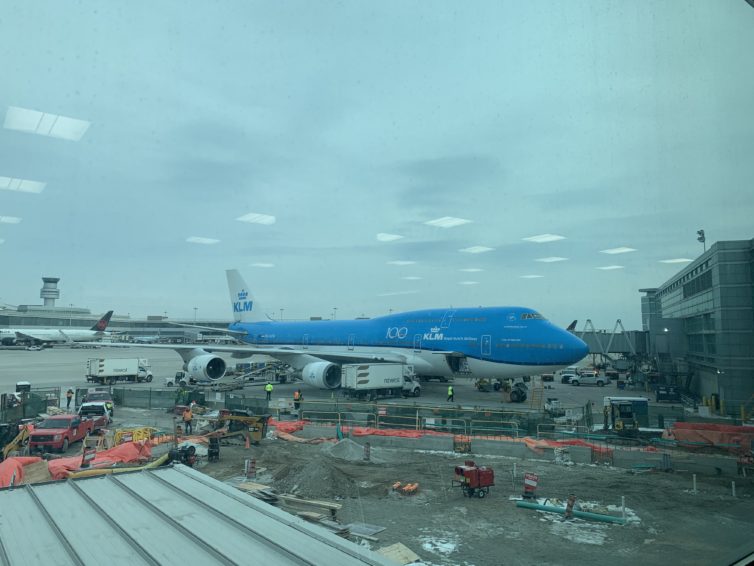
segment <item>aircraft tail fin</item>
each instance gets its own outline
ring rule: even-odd
[[[263,314],[259,303],[255,301],[246,283],[237,269],[226,270],[227,280],[234,320],[237,322],[257,322],[270,320],[267,316]]]
[[[566,330],[571,332],[575,331],[577,323],[577,320],[574,320],[567,328]]]
[[[113,311],[109,310],[94,326],[92,326],[90,330],[94,331],[101,332],[105,331],[110,321]]]

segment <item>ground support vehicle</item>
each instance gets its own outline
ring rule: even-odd
[[[92,401],[83,403],[79,408],[78,413],[82,418],[103,418],[105,425],[112,422],[112,414],[108,406],[108,402],[104,401]]]
[[[593,372],[585,371],[581,375],[570,378],[570,384],[575,386],[586,385],[596,385],[601,387],[604,386],[610,382],[609,378]]]
[[[86,436],[95,432],[107,425],[107,420],[102,417],[89,418],[78,415],[58,415],[47,419],[37,425],[30,435],[29,440],[29,449],[32,453],[38,451],[48,452],[52,451],[65,452],[71,444],[83,440]]]
[[[399,363],[377,363],[373,364],[346,364],[342,365],[341,386],[346,396],[362,399],[374,399],[379,396],[391,396],[418,397],[421,393],[421,386],[415,378],[413,366]]]
[[[0,423],[0,462],[13,453],[23,450],[28,443],[30,434],[28,426],[23,424],[19,421],[8,423]]]
[[[95,382],[104,385],[109,385],[119,381],[140,382],[151,382],[153,377],[148,360],[136,358],[91,358],[87,360],[86,371],[86,379],[90,382]]]
[[[489,488],[494,485],[494,473],[493,469],[485,466],[477,466],[474,461],[466,460],[463,465],[455,467],[455,476],[451,483],[451,487],[460,487],[465,497],[475,497],[484,498],[489,492]]]

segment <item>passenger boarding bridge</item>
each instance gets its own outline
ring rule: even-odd
[[[626,357],[646,356],[648,352],[648,333],[644,331],[626,331],[620,319],[617,320],[612,331],[602,330],[597,330],[588,318],[582,331],[574,331],[575,335],[582,339],[589,346],[589,354],[600,355],[609,359],[620,354]]]

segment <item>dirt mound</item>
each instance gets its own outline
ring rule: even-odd
[[[274,474],[274,486],[278,491],[290,493],[312,498],[332,498],[349,494],[349,487],[353,482],[350,477],[329,463],[325,457],[315,457],[309,461],[285,466]]]

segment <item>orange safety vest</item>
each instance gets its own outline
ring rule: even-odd
[[[184,422],[187,422],[192,420],[193,419],[193,415],[190,409],[183,412],[183,418]]]

